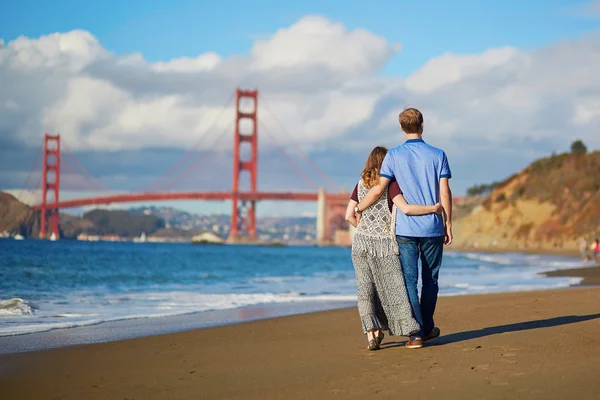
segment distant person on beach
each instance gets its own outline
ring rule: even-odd
[[[600,243],[598,237],[593,243],[591,247],[591,249],[593,253],[593,260],[596,262],[598,262],[598,257],[600,250]]]
[[[412,204],[433,205],[440,201],[446,218],[434,213],[420,216],[399,214],[396,223],[396,238],[399,248],[399,256],[413,313],[421,328],[420,332],[410,337],[406,344],[407,348],[421,348],[423,343],[440,336],[440,329],[436,327],[433,318],[437,302],[439,289],[438,280],[442,259],[444,245],[450,245],[453,239],[452,230],[452,198],[449,183],[451,172],[445,152],[424,142],[423,137],[423,114],[415,108],[407,108],[399,114],[399,121],[406,138],[406,142],[388,152],[381,166],[379,184],[372,187],[357,206],[357,213],[366,212],[384,192],[393,179],[397,181],[407,202]],[[421,279],[422,283],[420,303],[418,291],[418,264],[420,258],[422,265]]]
[[[581,257],[584,262],[588,262],[589,260],[589,251],[591,247],[588,240],[586,239],[582,239],[580,243],[580,245]]]
[[[410,302],[407,294],[394,233],[396,208],[409,215],[421,215],[441,212],[441,205],[423,206],[407,204],[397,183],[393,182],[383,190],[382,195],[370,208],[357,216],[357,203],[364,198],[370,188],[379,184],[380,180],[379,170],[388,150],[383,147],[375,147],[370,154],[360,179],[354,189],[346,211],[346,220],[357,228],[352,245],[352,259],[355,271],[358,293],[358,308],[363,330],[367,337],[369,351],[379,349],[384,336],[384,330],[395,336],[408,336],[420,332],[420,324],[414,319]]]

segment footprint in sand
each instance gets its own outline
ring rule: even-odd
[[[421,380],[419,379],[415,379],[411,380],[408,380],[399,382],[402,384],[414,384],[419,382]]]
[[[500,361],[505,363],[516,364],[516,361],[510,359],[511,357],[515,357],[517,355],[514,353],[504,353],[502,354],[501,355],[502,359],[501,357]]]

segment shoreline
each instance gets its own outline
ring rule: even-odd
[[[588,267],[572,269],[562,269],[546,272],[542,274],[548,277],[571,277],[582,278],[581,282],[574,286],[580,286],[589,287],[600,286],[600,266],[597,265]]]
[[[499,254],[514,254],[545,255],[549,255],[580,259],[581,259],[581,255],[579,251],[575,249],[537,248],[500,247],[480,247],[476,248],[470,247],[454,247],[444,248],[444,252],[480,253]]]
[[[224,309],[158,317],[136,318],[100,322],[95,324],[51,329],[46,331],[0,336],[0,355],[52,349],[76,345],[111,342],[136,338],[211,328],[294,315],[298,315],[329,310],[335,310],[355,307],[355,301],[341,301],[327,301],[256,304],[238,308]],[[544,277],[577,278],[581,281],[556,290],[560,290],[578,287],[600,286],[600,266],[591,266],[582,268],[560,269],[538,273]],[[537,292],[554,289],[548,288],[500,291],[484,293],[469,293],[441,294],[440,297],[466,296],[492,294]],[[494,254],[509,253],[506,251],[498,251],[494,253],[481,249],[474,249],[473,253],[487,253]],[[446,251],[468,253],[472,251],[453,249]],[[566,254],[554,254],[572,258]]]
[[[214,328],[240,324],[254,321],[340,309],[354,307],[354,302],[336,301],[329,302],[314,302],[282,304],[278,303],[266,303],[230,309],[204,311],[192,313],[159,317],[148,317],[124,319],[66,328],[59,328],[43,331],[4,336],[0,336],[0,356],[8,354],[42,351],[73,346],[115,342],[124,340],[178,333],[194,330]]]
[[[570,249],[528,249],[506,248],[474,248],[470,249],[456,248],[445,250],[451,252],[499,254],[516,253],[536,255],[547,255],[558,256],[581,260],[581,255],[578,250]],[[565,269],[557,269],[539,274],[548,277],[567,277],[580,278],[581,282],[570,287],[576,287],[580,286],[587,287],[593,287],[600,286],[600,263],[590,261],[587,266],[579,268]]]
[[[385,398],[401,393],[412,398],[561,399],[567,396],[593,399],[600,390],[596,367],[600,354],[600,310],[596,304],[600,288],[572,288],[560,290],[440,297],[435,323],[442,329],[442,336],[418,351],[404,348],[405,337],[385,337],[380,351],[368,352],[357,310],[352,308],[273,318],[233,325],[103,343],[0,356],[0,391],[8,398],[133,398],[155,399],[240,398],[248,399],[283,398],[364,398],[376,393]]]

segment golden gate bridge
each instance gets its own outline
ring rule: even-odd
[[[61,159],[64,152],[68,157],[70,168],[78,169],[87,182],[94,182],[99,186],[105,188],[103,184],[88,173],[66,147],[60,136],[45,134],[42,151],[43,161],[41,180],[41,203],[34,205],[34,209],[40,211],[40,238],[47,238],[50,230],[55,238],[60,238],[59,209],[119,203],[136,202],[186,200],[215,200],[232,202],[231,223],[228,241],[234,243],[257,241],[256,218],[256,203],[260,201],[278,201],[317,202],[317,243],[322,244],[332,243],[336,230],[348,230],[343,217],[349,197],[346,191],[327,193],[324,187],[315,192],[258,191],[258,90],[242,90],[238,88],[235,93],[236,105],[235,109],[233,155],[233,175],[231,191],[183,191],[179,192],[167,191],[149,191],[141,190],[137,193],[116,194],[75,199],[60,200],[61,178]],[[319,175],[335,188],[335,184],[296,145],[295,150],[307,160]],[[159,180],[165,177],[185,161],[200,144],[203,138],[168,171]],[[283,147],[278,145],[279,149],[288,159],[297,171],[310,180],[286,153]],[[242,191],[239,184],[245,174],[249,182],[249,190]],[[245,100],[252,102],[251,110],[242,110],[241,102]],[[243,121],[250,122],[251,130],[244,133],[241,128]],[[243,158],[241,152],[249,146],[249,158]],[[175,179],[178,180],[191,171],[190,167]],[[37,159],[26,181],[25,187],[37,163]],[[194,163],[194,167],[200,161],[200,157]],[[147,185],[142,189],[154,186]]]

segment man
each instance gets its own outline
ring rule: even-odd
[[[435,326],[433,317],[435,310],[439,290],[438,283],[439,270],[442,262],[443,246],[452,244],[452,198],[449,182],[451,172],[445,152],[428,144],[423,141],[423,115],[418,109],[407,108],[399,116],[400,125],[406,136],[406,142],[388,152],[381,167],[379,185],[372,188],[354,210],[359,214],[379,198],[392,179],[396,179],[406,199],[409,204],[434,205],[439,201],[443,208],[446,219],[436,213],[420,216],[408,216],[398,212],[396,220],[396,236],[399,247],[399,255],[414,316],[421,326],[420,334],[410,337],[406,345],[409,348],[421,348],[424,342],[440,336],[440,330]],[[419,304],[417,283],[418,279],[418,262],[420,257],[422,265],[422,278],[421,300]]]

